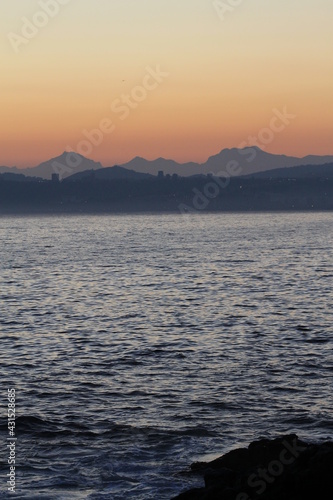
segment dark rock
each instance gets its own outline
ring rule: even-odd
[[[223,467],[219,469],[214,468],[210,469],[206,469],[204,474],[205,486],[206,488],[217,483],[223,484],[227,487],[232,485],[235,481],[237,474],[233,470]]]
[[[250,444],[248,448],[243,448],[229,452],[221,457],[208,463],[199,462],[191,465],[191,473],[203,476],[205,485],[203,488],[197,488],[183,493],[172,500],[297,500],[319,500],[333,497],[333,442],[327,442],[320,444],[307,443],[299,439],[294,433],[271,440],[261,439]]]

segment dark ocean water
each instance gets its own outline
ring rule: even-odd
[[[333,215],[329,213],[275,214],[243,214],[193,215],[189,219],[180,215],[1,217],[0,326],[1,435],[4,443],[8,435],[6,418],[7,388],[15,388],[17,402],[16,499],[134,499],[138,500],[169,499],[177,493],[199,483],[177,474],[195,460],[214,457],[259,437],[294,431],[303,439],[320,440],[333,436],[332,382],[333,374],[332,337]],[[6,498],[7,451],[4,444],[1,450],[1,471],[0,498]]]

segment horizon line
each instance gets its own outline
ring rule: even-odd
[[[254,149],[254,150],[274,156],[284,156],[288,158],[295,158],[301,160],[310,157],[320,157],[333,156],[333,153],[329,154],[319,154],[309,153],[304,156],[296,156],[283,153],[273,153],[265,150],[255,145],[250,145],[241,148],[235,147],[221,149],[220,151],[207,157],[206,161],[202,162],[198,162],[194,160],[190,160],[185,162],[180,162],[172,158],[160,156],[152,159],[148,159],[142,156],[136,155],[129,160],[123,163],[114,163],[111,165],[103,164],[100,160],[92,158],[89,156],[85,156],[75,151],[67,151],[65,150],[57,156],[53,156],[36,164],[29,166],[21,166],[0,164],[0,168],[15,168],[19,170],[32,169],[40,166],[53,160],[55,160],[67,154],[74,154],[92,162],[101,164],[102,168],[110,168],[110,167],[126,165],[134,160],[140,159],[151,163],[160,160],[176,162],[179,165],[185,165],[189,163],[194,163],[200,166],[205,164],[209,159],[219,155],[225,151],[241,151]]]

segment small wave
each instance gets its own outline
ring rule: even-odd
[[[34,416],[30,416],[24,415],[16,418],[15,423],[16,421],[16,427],[19,432],[25,432],[38,431],[44,429],[57,428],[57,423],[45,420],[41,418]]]
[[[306,339],[305,341],[306,343],[317,344],[324,344],[329,342],[329,339],[321,338],[313,338],[311,339]]]
[[[81,434],[87,436],[95,434],[89,429],[89,427],[71,418],[68,422],[56,422],[38,417],[34,416],[25,415],[15,418],[17,434],[28,434],[37,435],[40,437],[46,437],[50,438],[62,435],[76,435]]]

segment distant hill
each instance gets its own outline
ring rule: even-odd
[[[15,167],[0,167],[0,173],[9,173],[22,174],[31,177],[38,177],[50,180],[53,173],[58,173],[61,178],[65,178],[77,172],[88,170],[94,170],[103,168],[102,164],[86,158],[82,155],[65,152],[59,156],[46,161],[35,167],[24,169],[19,169]]]
[[[0,175],[0,181],[24,182],[39,182],[43,181],[43,179],[36,177],[32,177],[26,176],[22,174],[17,174],[10,172],[6,172],[1,174]]]
[[[118,179],[137,180],[150,178],[154,177],[152,175],[133,171],[119,166],[115,166],[113,167],[109,167],[101,168],[97,170],[87,170],[83,172],[79,172],[66,178],[66,182],[70,181],[87,180],[92,178],[100,180],[113,180]]]
[[[147,160],[138,156],[120,167],[104,167],[100,162],[96,162],[78,154],[65,152],[59,156],[42,163],[35,167],[24,169],[19,169],[15,167],[0,167],[0,173],[22,174],[31,177],[39,177],[50,180],[53,173],[58,173],[61,178],[73,177],[77,173],[85,171],[96,171],[102,169],[106,171],[111,168],[122,168],[128,171],[146,174],[155,175],[162,171],[166,174],[177,174],[184,177],[196,175],[206,175],[211,173],[215,175],[221,175],[231,169],[233,173],[231,176],[240,175],[238,176],[250,175],[255,173],[304,165],[322,165],[328,163],[333,163],[333,156],[307,156],[302,158],[271,154],[264,151],[257,147],[249,147],[241,149],[234,148],[223,150],[219,153],[208,158],[206,162],[201,164],[192,162],[182,164],[170,159],[159,158],[155,160]],[[118,177],[127,173],[118,170]],[[113,170],[110,176],[114,175],[117,171]]]
[[[0,166],[0,174],[7,173],[11,173],[16,174],[17,172],[19,175],[21,171],[22,173],[22,170],[21,170],[16,167],[12,167]]]
[[[188,176],[202,174],[202,170],[201,165],[193,162],[186,163],[182,164],[170,159],[159,158],[155,160],[147,160],[140,157],[136,157],[129,162],[120,166],[135,171],[153,175],[157,175],[159,171],[163,171],[165,175],[166,173],[171,175],[175,173],[184,176]]]
[[[287,168],[300,165],[318,165],[333,162],[333,156],[307,156],[303,158],[285,156],[267,153],[257,147],[250,147],[241,149],[234,148],[232,149],[225,149],[216,155],[209,157],[207,162],[201,164],[193,163],[180,164],[172,160],[166,160],[161,158],[151,161],[138,157],[123,165],[122,166],[133,170],[157,175],[158,171],[162,170],[166,174],[170,174],[177,173],[182,176],[187,176],[212,173],[216,175],[227,171],[227,167],[231,168],[235,167],[240,172],[236,175],[248,175],[253,173],[266,171],[281,168]]]
[[[256,173],[250,176],[254,178],[287,179],[312,179],[316,178],[329,179],[333,179],[333,162],[322,165],[304,165],[286,168],[282,168]]]

